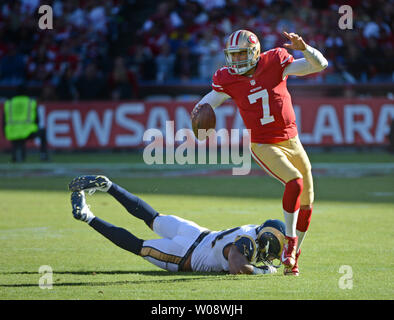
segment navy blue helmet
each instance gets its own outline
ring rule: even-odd
[[[274,220],[266,220],[263,224],[256,228],[257,237],[257,241],[259,249],[258,251],[257,262],[262,262],[265,264],[272,265],[275,259],[280,259],[283,249],[285,237],[285,224],[281,221],[276,219]]]

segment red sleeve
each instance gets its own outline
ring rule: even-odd
[[[294,61],[294,57],[290,54],[288,52],[285,48],[275,48],[268,51],[267,52],[267,59],[268,57],[270,63],[272,63],[278,67],[283,70],[285,67]]]
[[[288,65],[294,61],[294,57],[290,54],[288,52],[285,48],[277,48],[275,49],[276,53],[276,58],[282,70]]]
[[[277,75],[278,77],[277,81],[283,81],[282,76],[284,68],[288,65],[294,61],[294,57],[290,54],[288,52],[285,48],[275,48],[268,51],[267,54],[268,63],[269,63],[274,67],[270,70],[272,70],[273,76],[276,80]]]
[[[223,70],[222,69],[218,69],[213,76],[212,81],[212,89],[218,92],[226,92],[224,91],[223,80],[223,73],[222,75]]]

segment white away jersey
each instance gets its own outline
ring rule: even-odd
[[[223,252],[226,246],[229,245],[242,238],[246,238],[252,240],[244,242],[251,247],[245,247],[245,252],[241,252],[247,256],[248,260],[252,263],[256,257],[257,253],[257,247],[256,240],[257,236],[256,229],[259,225],[245,225],[236,228],[220,231],[214,231],[204,238],[200,244],[193,250],[191,261],[191,266],[193,271],[204,272],[214,272],[229,271],[229,266],[228,261],[224,256]]]

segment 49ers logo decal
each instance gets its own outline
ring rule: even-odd
[[[257,37],[254,35],[250,35],[248,39],[249,42],[253,44],[256,44],[257,42]]]

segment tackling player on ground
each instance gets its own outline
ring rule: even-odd
[[[285,266],[284,273],[288,275],[299,275],[298,262],[301,244],[309,227],[311,218],[314,197],[311,167],[308,157],[298,137],[295,116],[290,95],[286,86],[286,80],[289,75],[301,76],[321,71],[327,67],[328,62],[319,51],[307,45],[301,37],[294,33],[283,33],[292,43],[283,44],[285,48],[275,48],[260,54],[260,43],[255,34],[246,30],[238,30],[229,36],[224,51],[227,65],[214,73],[212,85],[212,91],[203,97],[195,107],[192,113],[197,113],[200,106],[207,103],[214,109],[230,98],[235,101],[246,128],[251,130],[251,154],[260,167],[284,185],[284,192],[282,200],[284,216],[286,225],[286,244],[282,256],[282,261]],[[286,49],[301,50],[305,58],[295,60]]]
[[[193,222],[171,215],[161,215],[144,201],[103,176],[81,176],[74,179],[69,185],[69,189],[73,191],[71,197],[72,211],[74,218],[86,222],[95,230],[120,247],[142,257],[158,267],[170,271],[228,272],[232,274],[271,274],[277,272],[272,260],[279,259],[283,249],[285,234],[285,224],[278,220],[267,220],[261,225],[246,225],[222,231],[212,231],[202,227]],[[163,238],[150,240],[141,240],[125,229],[117,227],[95,216],[86,203],[84,191],[91,193],[97,190],[107,192],[115,198],[132,215],[142,220],[157,234]],[[256,266],[261,261],[264,265]]]

